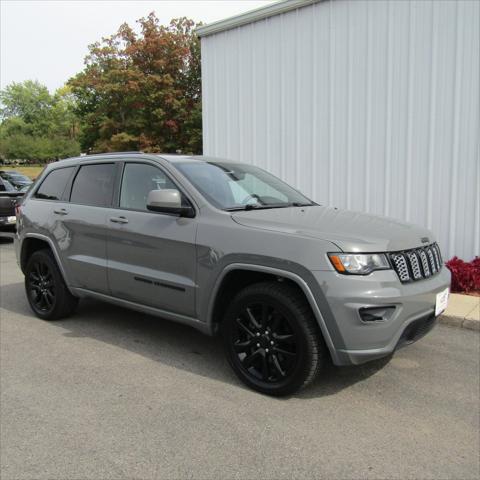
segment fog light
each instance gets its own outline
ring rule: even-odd
[[[374,322],[381,322],[388,321],[392,316],[395,310],[395,306],[389,306],[385,307],[368,307],[359,309],[359,313],[362,320],[369,323]]]

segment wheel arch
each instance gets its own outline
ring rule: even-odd
[[[65,283],[70,290],[66,275],[58,253],[51,239],[44,235],[33,233],[31,233],[26,235],[21,244],[20,251],[20,266],[23,273],[25,273],[25,269],[29,258],[35,252],[43,249],[47,249],[51,251],[59,268],[61,274]]]
[[[300,291],[306,299],[319,326],[321,332],[333,360],[336,358],[336,350],[327,327],[324,319],[313,294],[310,288],[305,280],[295,273],[288,271],[266,266],[250,264],[242,264],[238,263],[227,265],[218,277],[212,292],[209,304],[207,316],[207,322],[210,329],[213,333],[217,331],[221,320],[222,315],[233,296],[241,289],[250,284],[267,280],[289,282],[292,286]]]

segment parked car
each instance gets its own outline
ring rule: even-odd
[[[23,197],[23,192],[20,192],[13,187],[8,181],[0,177],[0,232],[9,231],[15,231],[16,219],[15,207],[19,198]]]
[[[24,191],[32,184],[32,180],[28,177],[16,171],[10,171],[0,170],[0,177],[6,180],[18,190]]]
[[[67,159],[48,166],[25,197],[19,210],[16,248],[19,264],[25,275],[26,296],[35,315],[53,321],[73,314],[81,297],[92,297],[192,326],[209,335],[221,333],[228,360],[237,376],[251,388],[270,395],[289,395],[311,382],[329,356],[336,365],[359,364],[389,355],[401,347],[417,340],[434,326],[436,317],[446,308],[451,274],[443,265],[440,250],[430,230],[387,218],[319,205],[269,173],[255,166],[207,157],[120,153]]]

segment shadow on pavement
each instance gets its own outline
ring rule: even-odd
[[[65,336],[76,338],[90,338],[110,344],[172,367],[245,388],[237,379],[225,358],[220,339],[207,336],[187,326],[94,300],[85,299],[80,302],[78,310],[74,316],[66,320],[49,323],[49,327],[62,330]],[[351,367],[334,367],[329,360],[315,382],[295,396],[299,398],[316,398],[334,394],[368,378],[385,366],[389,359],[383,359],[363,366]],[[22,282],[2,286],[3,310],[33,317],[24,295]]]

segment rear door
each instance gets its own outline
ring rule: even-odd
[[[146,207],[147,194],[153,189],[179,188],[160,167],[153,163],[143,162],[125,162],[122,177],[119,181],[118,190],[115,201],[116,208],[110,210],[107,220],[109,232],[107,244],[108,270],[108,279],[112,295],[145,305],[194,317],[195,281],[195,267],[196,263],[195,240],[197,225],[197,218],[182,218],[177,216],[148,211]]]
[[[61,221],[62,225],[63,239],[59,241],[65,265],[68,271],[69,279],[73,286],[107,294],[109,294],[106,265],[106,237],[108,233],[106,226],[106,219],[108,211],[112,204],[113,194],[118,164],[111,162],[80,164],[73,179],[69,194],[69,203],[64,206],[63,211],[59,210],[56,215]]]
[[[27,230],[32,229],[34,233],[39,233],[51,239],[54,245],[55,250],[60,257],[63,264],[63,253],[65,250],[65,245],[68,240],[68,234],[63,223],[64,214],[67,210],[68,204],[65,193],[68,185],[76,169],[76,166],[69,166],[52,169],[42,180],[38,187],[22,206],[23,216],[23,221],[16,227],[20,230],[25,227]]]

